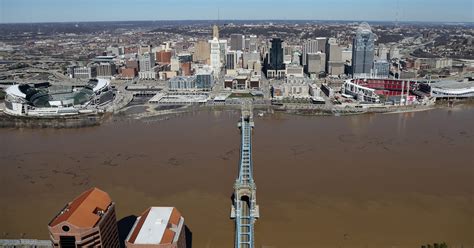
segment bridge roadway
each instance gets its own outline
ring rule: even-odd
[[[239,174],[234,185],[234,196],[231,217],[235,219],[235,248],[254,248],[254,224],[257,218],[259,218],[259,208],[256,202],[256,186],[253,177],[251,139],[252,131],[254,124],[251,110],[243,110],[241,120],[239,124],[241,131],[241,144],[239,168]]]

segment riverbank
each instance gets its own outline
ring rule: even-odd
[[[169,106],[144,103],[140,104],[127,105],[118,110],[104,114],[96,115],[82,115],[66,117],[48,117],[42,118],[20,117],[9,116],[4,113],[0,114],[0,128],[77,128],[95,126],[100,125],[110,117],[117,119],[156,120],[165,120],[170,118],[177,117],[182,114],[204,110],[216,111],[231,110],[240,110],[241,105],[237,104],[207,105],[175,105]],[[261,104],[253,105],[254,112],[266,115],[281,112],[294,115],[311,116],[342,116],[372,114],[385,114],[408,113],[414,112],[427,111],[439,108],[453,107],[459,105],[474,106],[474,100],[463,100],[465,101],[447,102],[441,102],[436,104],[400,106],[348,105],[344,106],[336,105],[329,106],[325,105],[299,104],[286,104],[282,106],[265,104]]]
[[[64,117],[44,117],[40,118],[34,117],[25,117],[11,116],[0,112],[0,128],[78,128],[96,126],[100,125],[111,114],[97,114],[89,115],[89,114]]]

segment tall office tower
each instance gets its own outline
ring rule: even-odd
[[[310,53],[315,53],[317,52],[319,47],[318,45],[318,41],[316,40],[309,40],[303,43],[302,52],[302,65],[305,66],[307,65],[307,54]]]
[[[271,41],[271,47],[266,60],[266,67],[267,77],[272,78],[270,77],[275,77],[279,78],[283,76],[285,72],[285,64],[283,63],[284,59],[284,50],[282,46],[283,41],[279,38],[273,38]]]
[[[195,51],[193,57],[193,61],[206,64],[209,63],[210,55],[210,47],[209,43],[203,40],[201,40],[197,42],[195,46]]]
[[[284,54],[283,63],[286,64],[290,64],[292,61],[292,59],[294,51],[294,47],[287,44],[288,43],[283,43],[283,48]]]
[[[213,40],[214,38],[218,39],[220,38],[219,35],[219,27],[216,25],[214,25],[213,28]]]
[[[214,75],[218,75],[221,69],[222,64],[221,57],[221,52],[220,43],[219,41],[215,36],[212,41],[211,39],[209,42],[210,46],[210,65],[213,71],[214,71]]]
[[[326,54],[319,52],[315,53],[311,53],[307,54],[307,60],[306,65],[307,63],[306,69],[306,73],[311,74],[318,74],[325,71]]]
[[[244,39],[244,51],[249,51],[250,49],[250,39],[251,38],[247,37],[245,38]]]
[[[116,223],[115,208],[115,204],[107,193],[97,188],[93,188],[84,192],[71,202],[66,205],[53,219],[48,226],[51,240],[55,247],[67,248],[84,247],[119,247],[118,229]]]
[[[220,54],[221,64],[224,64],[226,59],[225,55],[226,55],[228,48],[228,44],[227,40],[219,40],[219,41]]]
[[[302,49],[302,65],[306,65],[307,58],[307,54],[310,53],[315,53],[319,52],[324,53],[326,52],[326,45],[327,39],[324,37],[319,37],[314,40],[309,40],[305,42],[304,43]]]
[[[248,51],[251,52],[257,52],[258,50],[258,43],[257,36],[255,35],[250,35],[248,39],[249,40],[248,43],[249,43],[248,46]],[[247,44],[246,45],[247,47]]]
[[[140,69],[141,72],[147,72],[152,71],[152,69],[155,65],[155,59],[152,53],[145,53],[139,57]]]
[[[127,248],[186,248],[186,242],[184,218],[176,208],[172,207],[151,207],[144,212],[140,217],[138,217],[126,239],[125,244]]]
[[[361,76],[370,74],[373,65],[374,57],[374,46],[375,36],[372,32],[370,26],[366,23],[362,23],[359,27],[353,40],[352,69],[352,73],[353,77]]]
[[[231,51],[226,54],[226,69],[228,70],[232,70],[236,69],[237,59],[237,55],[235,51]]]
[[[337,44],[337,39],[333,38],[331,38],[327,40],[326,49],[326,72],[330,75],[336,75],[343,74],[338,70],[333,70],[333,69],[336,64],[339,69],[341,67],[342,59],[342,51],[341,47]]]
[[[269,64],[271,69],[277,70],[281,70],[285,69],[283,62],[284,53],[282,45],[283,41],[279,38],[273,38],[271,42],[271,46],[269,54]]]
[[[230,50],[237,51],[243,51],[244,49],[244,36],[241,34],[232,34],[230,37]]]
[[[318,51],[323,52],[321,53],[326,53],[326,49],[327,39],[326,37],[318,37],[317,36],[316,41],[318,41]]]

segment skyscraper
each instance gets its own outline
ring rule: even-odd
[[[307,54],[306,71],[309,74],[318,74],[325,71],[326,54],[319,52],[315,53],[311,53]]]
[[[195,45],[195,51],[193,57],[194,62],[207,63],[209,63],[210,55],[210,47],[209,43],[203,40],[199,40]]]
[[[217,25],[214,25],[213,28],[213,38],[219,39],[219,29]]]
[[[220,72],[222,64],[221,61],[221,50],[219,41],[215,36],[212,41],[211,39],[209,42],[210,44],[210,65],[212,68],[216,76]]]
[[[258,45],[257,36],[255,35],[250,35],[248,39],[248,45],[247,43],[244,45],[248,46],[248,51],[251,52],[256,52],[258,49]]]
[[[327,40],[326,49],[326,73],[329,75],[338,75],[343,74],[344,62],[343,64],[342,57],[342,50],[338,43],[337,39],[335,38],[330,38]]]
[[[226,58],[226,69],[229,70],[234,70],[236,68],[237,60],[237,55],[235,51],[231,51],[227,53]]]
[[[279,38],[273,38],[271,41],[271,47],[266,60],[267,63],[266,66],[267,77],[282,77],[284,73],[285,69],[285,64],[283,63],[284,57],[284,50],[282,46],[283,41]]]
[[[53,219],[48,226],[51,240],[55,247],[69,248],[82,247],[110,247],[112,248],[119,247],[119,242],[118,231],[116,223],[115,208],[115,204],[107,193],[97,188],[93,188],[84,192],[63,208]]]
[[[285,69],[285,67],[283,63],[283,50],[282,43],[283,41],[279,38],[273,38],[271,42],[271,46],[269,56],[271,57],[269,58],[270,64],[270,68],[277,70]]]
[[[244,50],[244,36],[241,34],[232,34],[230,37],[230,50],[239,51],[239,50],[242,51]]]
[[[353,40],[352,68],[353,77],[356,76],[366,75],[370,74],[373,65],[374,57],[374,46],[375,36],[372,32],[370,26],[366,23],[362,23],[359,27]]]
[[[314,40],[309,40],[305,42],[304,43],[302,49],[302,65],[306,65],[307,59],[307,54],[310,53],[315,53],[319,52],[324,53],[326,52],[326,45],[327,39],[324,37],[319,37]]]

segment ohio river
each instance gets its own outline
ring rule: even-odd
[[[451,109],[440,109],[417,113],[336,117],[309,117],[280,114],[256,118],[253,140],[254,175],[258,190],[257,201],[260,206],[261,217],[256,224],[256,247],[420,247],[425,244],[446,242],[451,245],[474,245],[474,107],[461,107]],[[151,120],[112,120],[99,127],[76,129],[0,129],[1,146],[0,153],[0,238],[29,238],[48,239],[47,224],[66,203],[88,188],[96,186],[108,192],[116,203],[118,220],[131,215],[138,215],[150,206],[175,206],[181,211],[192,234],[194,247],[233,247],[234,224],[230,218],[231,198],[239,157],[239,131],[237,127],[239,112],[228,111],[216,112],[201,111],[186,114],[163,121]]]

